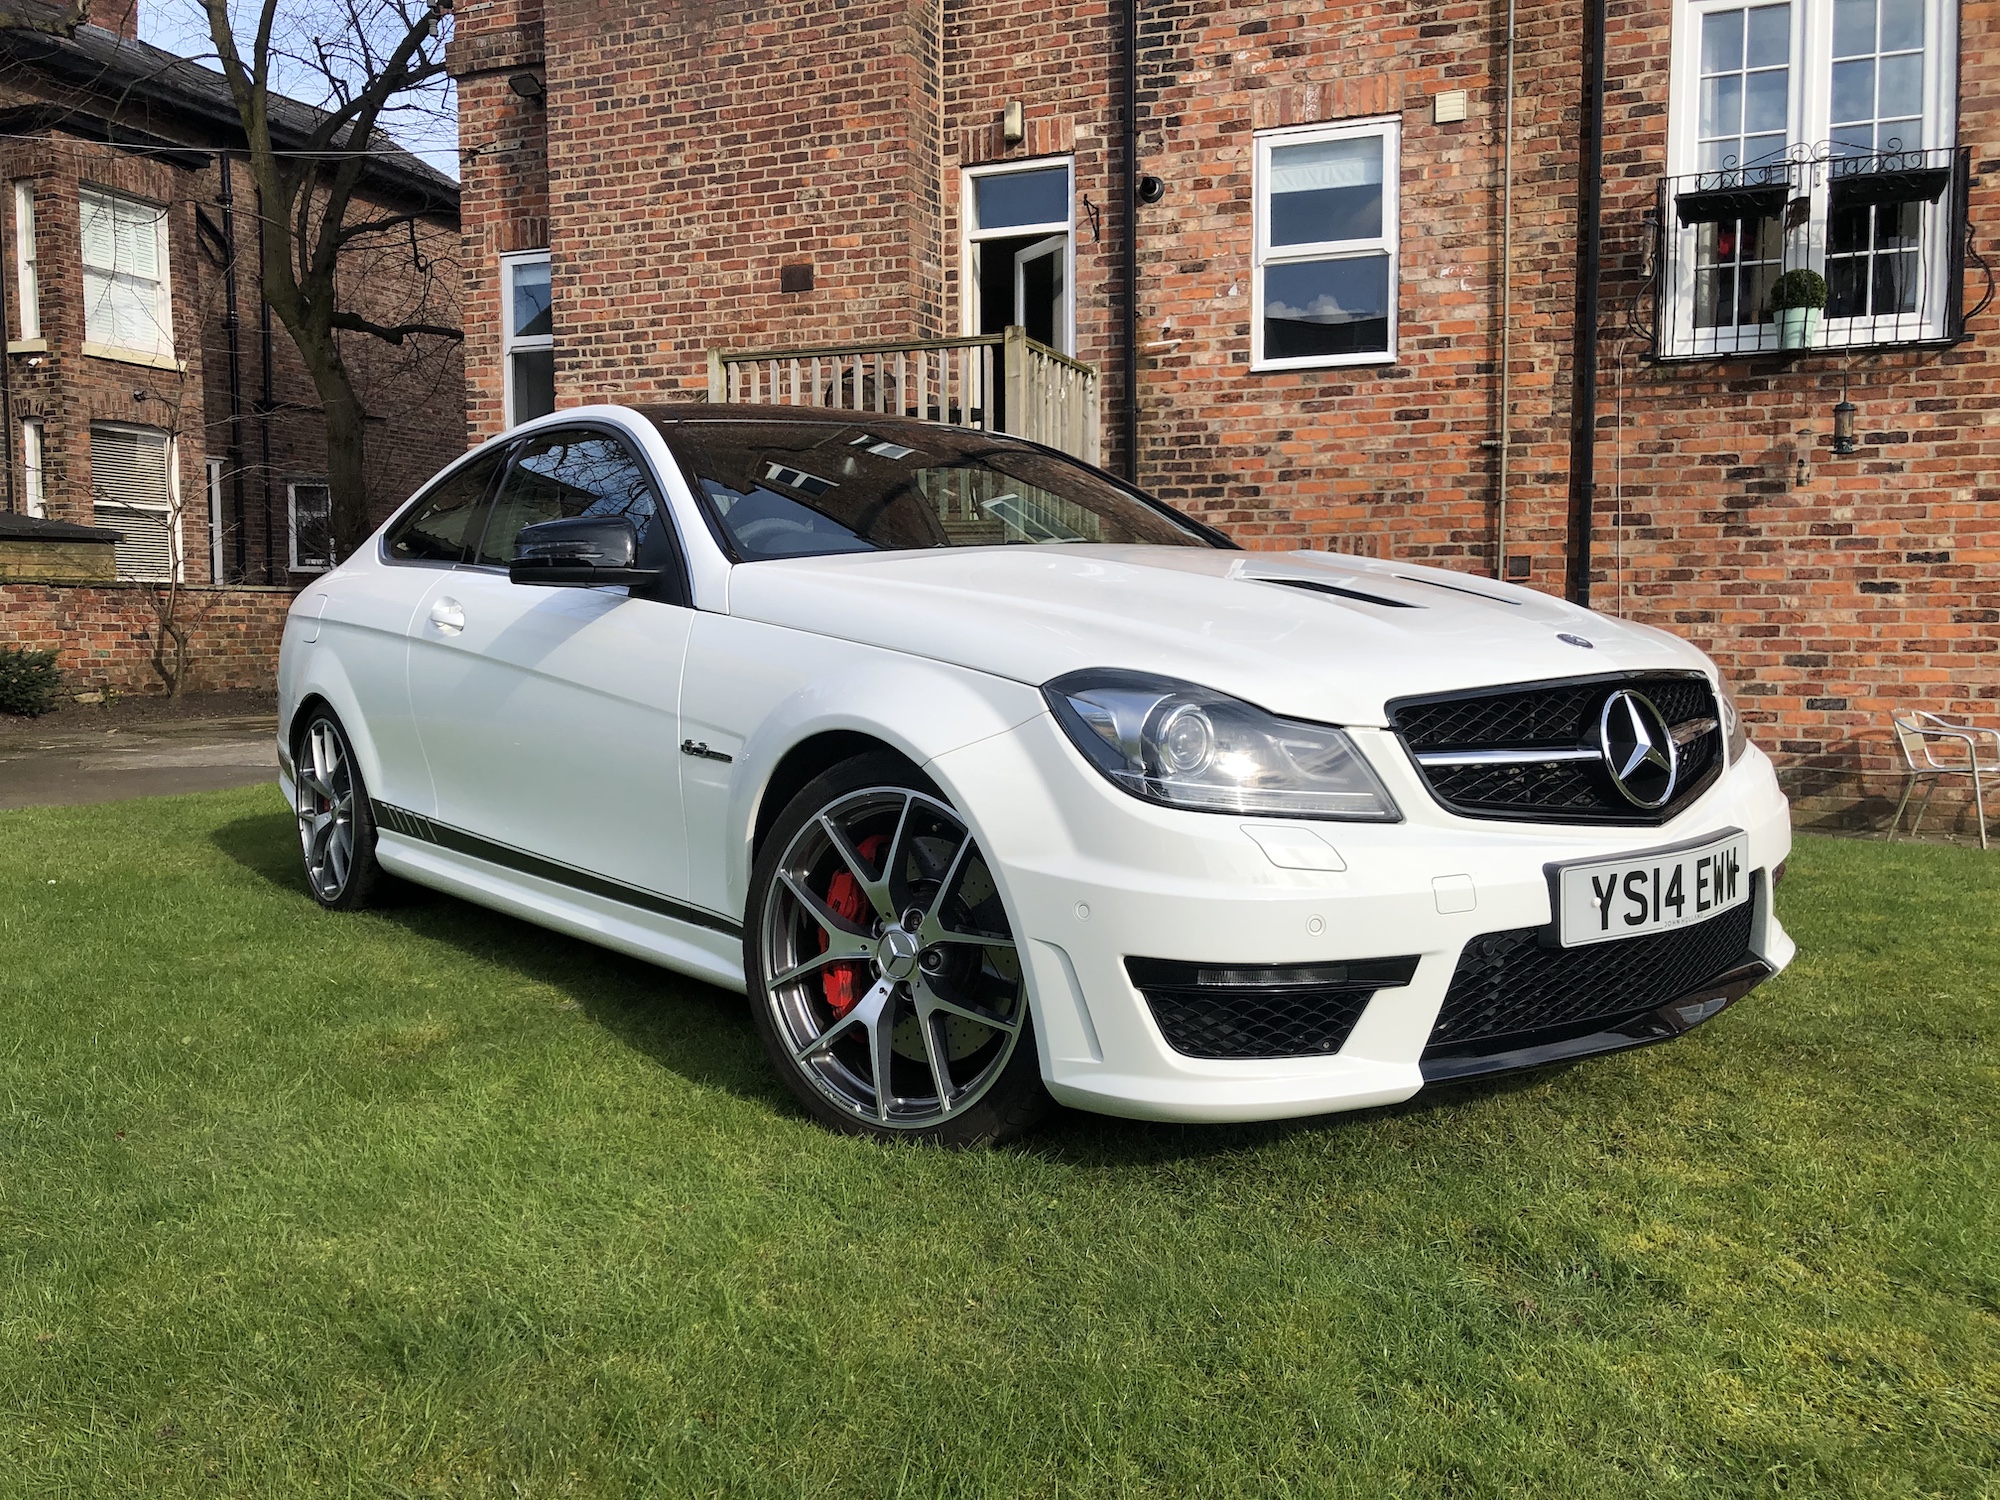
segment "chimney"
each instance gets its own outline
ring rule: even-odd
[[[139,0],[91,0],[88,11],[89,23],[127,39],[137,40],[139,24]]]

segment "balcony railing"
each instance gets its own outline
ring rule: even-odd
[[[1001,333],[941,339],[779,350],[709,351],[709,399],[716,402],[808,406],[913,417],[1023,436],[1096,464],[1101,456],[1099,379],[1094,369],[1031,339],[1020,326]]]
[[[1970,154],[1966,148],[1838,154],[1826,148],[1797,150],[1774,162],[1662,179],[1653,262],[1655,355],[1663,359],[1711,358],[1766,353],[1955,343],[1965,333],[1964,269],[1969,253],[1967,199]],[[1815,319],[1797,320],[1789,337],[1771,299],[1781,275],[1796,268],[1818,272],[1827,282],[1827,303]]]

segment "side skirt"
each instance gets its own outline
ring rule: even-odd
[[[744,991],[740,924],[719,914],[544,859],[378,801],[373,803],[378,829],[377,856],[384,868],[409,880],[740,993]]]

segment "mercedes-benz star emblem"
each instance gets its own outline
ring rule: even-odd
[[[1672,799],[1678,778],[1678,750],[1662,712],[1644,695],[1627,689],[1614,692],[1606,701],[1601,714],[1599,734],[1605,765],[1620,793],[1634,805],[1647,810],[1662,808]]]

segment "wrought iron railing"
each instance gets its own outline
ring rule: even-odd
[[[900,415],[1020,435],[1097,464],[1101,451],[1099,380],[1095,369],[1028,338],[1023,328],[1013,326],[1001,333],[954,338],[777,350],[709,351],[709,400],[718,402],[811,406]]]
[[[1969,151],[1965,148],[1860,153],[1801,147],[1772,162],[1662,179],[1651,264],[1656,356],[1667,360],[1748,354],[1955,343],[1965,335],[1965,267],[1978,261],[1968,236]],[[1825,279],[1825,306],[1784,315],[1781,281],[1791,271],[1810,271]]]

